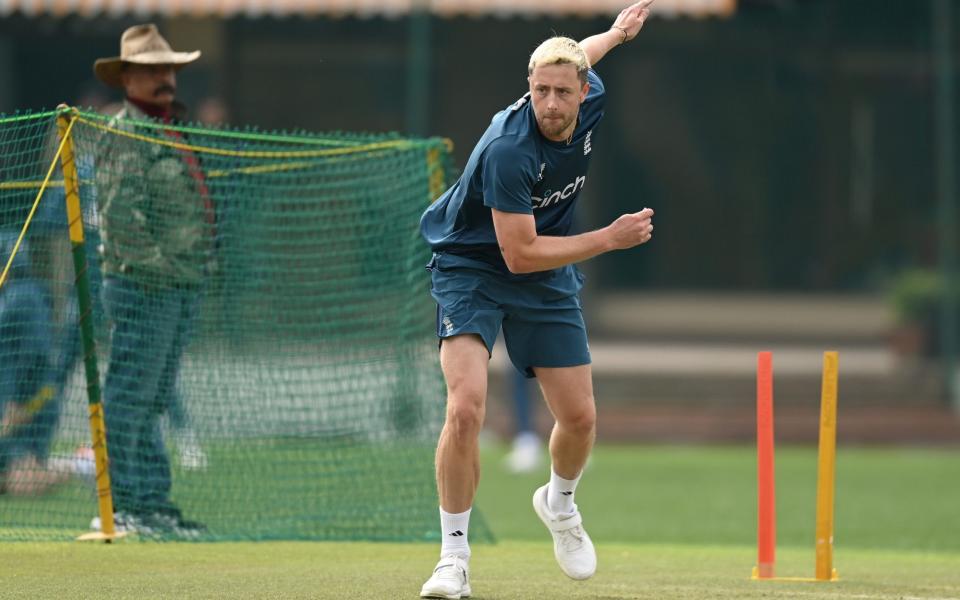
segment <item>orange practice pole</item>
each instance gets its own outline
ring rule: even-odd
[[[757,566],[754,571],[754,578],[762,579],[775,578],[776,519],[775,502],[773,390],[772,352],[766,351],[758,353],[757,388],[757,433],[758,497],[758,527],[757,532],[758,554]]]

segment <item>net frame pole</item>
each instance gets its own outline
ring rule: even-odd
[[[940,325],[939,334],[943,379],[946,397],[955,412],[960,415],[960,383],[958,379],[957,353],[960,342],[957,335],[958,283],[957,246],[956,151],[955,116],[956,95],[954,82],[953,47],[953,31],[954,25],[953,0],[934,0],[931,8],[933,46],[932,50],[935,76],[934,82],[936,147],[938,252],[939,273],[942,279],[942,296],[939,308]]]
[[[408,135],[425,136],[429,127],[430,107],[430,71],[432,50],[430,0],[413,0],[408,18],[408,49],[406,65],[406,127]]]
[[[96,467],[96,484],[101,531],[81,535],[77,539],[81,541],[101,540],[108,543],[126,534],[115,530],[104,417],[92,319],[93,315],[79,192],[79,180],[76,167],[71,122],[78,117],[76,109],[60,104],[57,118],[58,136],[63,144],[61,155],[67,218],[75,276],[75,287],[79,311],[79,323],[84,360],[90,429]]]

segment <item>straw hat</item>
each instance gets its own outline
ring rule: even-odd
[[[131,27],[124,31],[121,38],[121,51],[119,57],[102,58],[95,61],[94,72],[98,79],[112,87],[122,87],[121,71],[123,63],[150,65],[172,65],[177,69],[199,58],[201,53],[199,50],[191,52],[174,52],[166,40],[162,37],[154,24],[144,24]]]

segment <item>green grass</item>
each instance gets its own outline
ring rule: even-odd
[[[427,544],[319,543],[295,542],[231,543],[209,544],[121,544],[114,547],[65,543],[19,543],[0,546],[0,596],[7,598],[332,598],[414,598],[436,559],[436,549]],[[861,550],[839,552],[838,561],[842,582],[826,584],[755,582],[748,579],[753,553],[749,547],[627,544],[602,544],[599,548],[600,569],[596,577],[586,582],[567,581],[554,563],[547,540],[536,542],[511,541],[475,549],[471,565],[476,600],[539,598],[668,599],[736,599],[759,598],[850,599],[954,598],[960,596],[960,572],[957,555]],[[787,563],[800,558],[796,549],[781,553]]]
[[[500,543],[474,545],[472,563],[474,596],[481,600],[524,598],[669,599],[750,599],[754,598],[960,600],[960,451],[840,448],[837,469],[837,528],[835,562],[842,581],[830,584],[755,582],[748,579],[755,557],[755,494],[753,449],[745,447],[666,447],[602,447],[597,450],[576,497],[598,547],[600,568],[596,577],[584,583],[567,580],[554,564],[549,538],[533,516],[529,496],[543,476],[511,476],[501,469],[502,450],[484,451],[484,474],[478,503]],[[437,557],[435,544],[303,542],[139,543],[98,544],[17,542],[0,545],[0,598],[414,598]],[[778,571],[780,575],[809,576],[813,570],[813,513],[816,458],[813,448],[778,448]]]
[[[756,461],[753,447],[602,446],[596,450],[576,495],[593,538],[610,542],[723,545],[751,545],[756,539]],[[960,552],[960,452],[955,450],[852,448],[840,447],[836,467],[836,543],[840,548],[893,549]],[[784,546],[813,547],[817,459],[815,447],[780,447],[776,455],[778,542]],[[511,476],[502,469],[498,452],[492,451],[486,454],[477,505],[488,515],[495,535],[503,539],[533,540],[542,538],[541,524],[530,516],[530,494],[544,482],[544,475]]]

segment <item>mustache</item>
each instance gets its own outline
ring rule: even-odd
[[[165,84],[160,86],[154,91],[153,96],[156,97],[164,93],[170,93],[171,95],[175,95],[176,90],[174,86]]]

